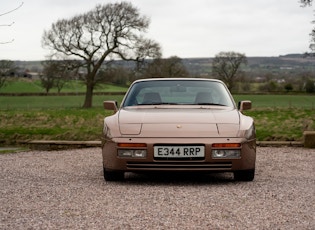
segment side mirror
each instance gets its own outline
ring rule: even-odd
[[[245,111],[243,110],[248,110],[252,108],[252,104],[251,101],[240,101],[238,104],[238,108],[240,112]]]
[[[104,101],[103,104],[104,109],[109,110],[113,110],[115,112],[119,111],[118,110],[118,106],[117,101]]]

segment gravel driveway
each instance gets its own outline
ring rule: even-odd
[[[102,174],[101,148],[82,149],[63,151],[34,151],[0,155],[0,229],[181,229],[315,229],[314,215],[315,209],[315,180],[315,150],[311,149],[284,147],[279,148],[261,147],[257,150],[258,156],[257,161],[256,176],[254,182],[234,182],[230,173],[198,176],[171,176],[166,178],[156,175],[147,176],[132,174],[128,174],[128,179],[124,182],[104,182]]]

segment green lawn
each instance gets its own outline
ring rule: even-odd
[[[104,117],[110,115],[110,112],[105,112],[102,108],[86,109],[78,109],[73,108],[69,109],[55,109],[33,110],[18,110],[0,111],[0,140],[4,140],[7,142],[13,142],[19,140],[95,140],[99,140],[102,132],[102,125]]]
[[[81,108],[83,104],[84,100],[84,96],[78,96],[0,96],[0,110],[26,109],[30,110],[37,109],[48,109],[77,108]],[[105,100],[114,100],[121,101],[124,95],[94,95],[93,98],[93,107],[102,107],[102,102]]]
[[[258,140],[263,141],[301,141],[303,136],[303,132],[307,130],[315,130],[315,109],[286,109],[272,108],[270,109],[253,109],[245,112],[245,114],[254,118],[255,122],[257,136]]]
[[[30,109],[53,108],[78,108],[82,107],[84,100],[83,94],[78,96],[0,96],[0,110],[21,109]],[[243,100],[251,100],[253,109],[271,108],[276,109],[284,108],[289,109],[315,109],[315,96],[307,95],[235,95],[234,98],[236,102]],[[102,102],[105,100],[115,100],[119,102],[123,99],[123,95],[93,95],[93,107],[102,107]]]
[[[45,93],[44,89],[41,85],[40,80],[32,80],[23,78],[18,80],[14,79],[10,79],[7,83],[5,87],[1,88],[0,89],[0,93]],[[87,90],[85,86],[81,81],[77,81],[73,80],[72,81],[68,81],[61,90],[62,94],[64,92],[79,93],[83,93]],[[101,84],[97,86],[96,87],[94,91],[97,92],[124,92],[128,89],[126,87],[109,84]],[[57,92],[57,88],[53,88],[48,92],[52,93],[56,93]]]
[[[292,95],[288,94],[290,95],[235,95],[234,98],[236,102],[237,102],[241,100],[248,100],[252,101],[252,104],[253,108],[294,108],[311,109],[315,109],[315,95]]]

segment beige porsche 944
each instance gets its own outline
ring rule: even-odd
[[[256,133],[253,118],[243,115],[242,111],[251,108],[251,101],[241,101],[236,105],[233,98],[226,86],[222,81],[211,79],[187,78],[154,78],[138,80],[132,83],[119,108],[116,101],[104,101],[104,109],[113,110],[114,114],[105,118],[103,132],[102,151],[104,174],[105,181],[123,180],[125,172],[157,172],[161,171],[168,172],[202,172],[206,173],[217,172],[233,172],[235,180],[246,181],[253,181],[255,173],[256,151]]]

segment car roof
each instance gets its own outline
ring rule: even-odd
[[[153,81],[172,81],[176,80],[183,81],[208,81],[217,82],[224,83],[220,80],[216,79],[200,78],[148,78],[144,79],[139,79],[135,81],[134,82],[134,83],[138,82]]]

